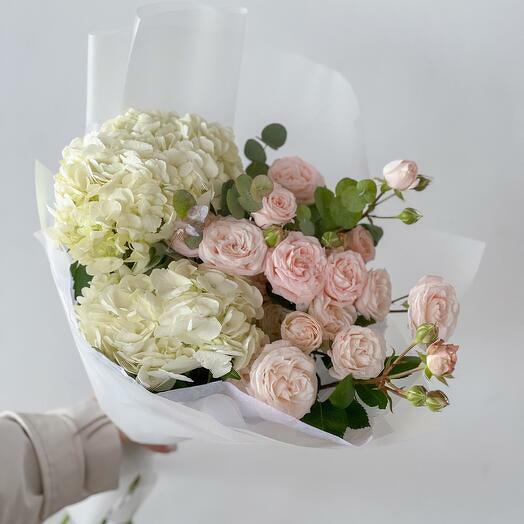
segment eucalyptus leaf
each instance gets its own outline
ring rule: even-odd
[[[273,181],[266,175],[261,174],[252,179],[252,183],[250,189],[250,194],[251,198],[257,202],[261,202],[264,197],[269,195],[273,190],[274,186]]]
[[[299,219],[310,219],[312,218],[312,214],[310,209],[307,205],[303,204],[299,204],[297,207],[296,216]]]
[[[173,195],[173,206],[179,218],[186,218],[187,214],[192,207],[196,205],[196,200],[192,194],[186,190],[176,190]]]
[[[262,207],[262,203],[256,201],[249,195],[241,195],[238,199],[238,203],[249,213],[253,213],[260,210]]]
[[[228,191],[226,196],[227,206],[231,215],[235,218],[239,219],[244,218],[245,214],[244,209],[239,202],[239,194],[236,186],[232,186]]]
[[[263,163],[257,162],[252,162],[247,166],[246,171],[246,172],[249,176],[254,177],[260,174],[267,174],[269,167],[264,161]]]
[[[345,190],[350,187],[356,187],[357,183],[357,181],[351,178],[345,178],[341,179],[336,186],[335,193],[337,196],[341,196],[341,195],[344,191]]]
[[[242,174],[235,179],[235,185],[240,196],[250,195],[251,186],[253,181],[251,177],[245,174]]]
[[[281,147],[285,144],[287,137],[287,133],[286,128],[282,125],[278,123],[273,123],[268,125],[262,130],[261,137],[262,141],[266,144],[273,149],[277,149]]]
[[[202,240],[202,235],[197,235],[199,236],[187,236],[184,238],[184,242],[188,248],[192,249],[197,249],[199,246]]]
[[[244,149],[244,153],[247,158],[253,162],[262,163],[263,165],[266,161],[266,154],[264,149],[262,145],[256,140],[252,139],[247,139]]]
[[[304,235],[309,236],[314,236],[315,234],[315,225],[311,220],[307,219],[300,219],[299,218],[298,223],[300,230]]]
[[[356,185],[353,187],[349,187],[344,190],[338,198],[340,198],[342,203],[347,210],[352,213],[359,213],[365,208],[366,202],[359,192]]]
[[[224,183],[223,184],[221,190],[220,207],[219,211],[222,216],[228,216],[227,194],[230,188],[234,185],[234,181],[233,180],[229,180]]]

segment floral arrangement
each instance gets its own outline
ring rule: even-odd
[[[269,163],[267,153],[285,145],[287,130],[279,123],[266,126],[258,138],[247,140],[243,152],[250,163],[244,168],[231,130],[197,116],[155,112],[143,113],[132,109],[103,124],[98,131],[74,140],[64,151],[61,166],[55,180],[54,237],[69,251],[79,327],[90,345],[108,357],[149,390],[157,392],[227,380],[248,395],[306,423],[343,438],[345,431],[369,426],[367,408],[391,409],[393,395],[438,412],[449,403],[442,390],[428,390],[422,385],[405,386],[407,377],[421,374],[447,384],[457,361],[458,346],[450,343],[460,309],[454,288],[437,275],[421,278],[406,296],[392,299],[388,270],[370,267],[383,234],[379,219],[397,219],[408,225],[417,222],[423,215],[409,206],[395,216],[377,216],[377,207],[393,197],[403,201],[405,191],[423,191],[431,182],[412,161],[393,161],[385,166],[382,177],[360,180],[343,177],[331,191],[317,169],[299,157],[282,157]],[[389,314],[405,313],[413,342],[398,352],[387,346],[382,325]]]

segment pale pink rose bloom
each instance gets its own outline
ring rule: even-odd
[[[273,249],[269,251],[265,265],[265,274],[275,293],[296,304],[309,304],[316,295],[321,292],[324,285],[324,274],[326,266],[326,258],[324,250],[318,240],[314,237],[306,236],[299,232],[292,232]]]
[[[365,227],[358,225],[344,235],[344,249],[353,251],[359,253],[362,257],[365,263],[372,261],[375,257],[375,247],[373,238],[370,232]]]
[[[436,324],[439,330],[439,337],[446,341],[453,333],[456,327],[460,307],[454,286],[437,276],[425,276],[419,280],[415,287],[410,290],[408,297],[408,321],[413,334],[415,334],[417,326],[426,323]]]
[[[452,344],[447,344],[442,340],[438,340],[429,346],[427,350],[427,359],[426,363],[428,368],[434,375],[439,376],[449,375],[454,371],[457,360],[457,352],[460,346]]]
[[[267,302],[263,304],[264,317],[258,321],[258,325],[269,337],[271,341],[279,340],[281,337],[281,326],[284,319],[290,311],[279,304],[271,302]]]
[[[199,257],[208,265],[230,274],[236,275],[253,276],[263,271],[264,260],[267,252],[267,248],[262,231],[253,223],[245,219],[238,220],[230,216],[215,220],[204,228],[203,238],[199,246]]]
[[[376,269],[369,272],[367,283],[361,295],[357,300],[355,304],[357,309],[361,315],[368,319],[372,318],[377,321],[381,321],[385,319],[389,312],[392,298],[391,281],[388,272],[384,269]]]
[[[339,306],[344,306],[353,304],[357,298],[361,295],[368,278],[368,273],[361,255],[355,252],[349,251],[336,252],[331,253],[327,260],[324,291],[326,295],[335,301]]]
[[[294,311],[287,315],[281,325],[281,335],[283,340],[286,340],[303,351],[308,354],[319,347],[322,343],[323,337],[323,332],[322,327],[317,320],[310,315],[300,311]]]
[[[251,214],[256,224],[263,229],[265,229],[273,225],[281,225],[286,224],[292,221],[296,215],[297,207],[296,199],[293,193],[287,189],[275,183],[272,192],[262,199],[262,208],[258,211]]]
[[[391,188],[401,191],[414,188],[418,183],[417,177],[418,175],[418,167],[415,162],[407,160],[396,160],[388,163],[383,169],[383,174],[386,181]]]
[[[248,389],[248,393],[257,399],[287,414],[299,419],[309,412],[311,407],[316,401],[318,385],[316,373],[315,361],[304,353],[298,348],[293,346],[287,341],[280,340],[271,344],[266,345],[261,353],[251,366]]]
[[[383,368],[386,351],[386,344],[383,336],[369,328],[357,326],[351,326],[351,327],[339,333],[333,341],[331,349],[328,353],[332,360],[333,366],[329,371],[330,375],[334,378],[341,380],[350,374],[357,379],[366,379],[373,378],[379,375]]]
[[[322,327],[324,340],[332,340],[341,331],[353,325],[357,317],[357,311],[353,305],[344,306],[344,307],[338,305],[323,293],[321,293],[312,301],[307,312],[317,320]]]
[[[314,202],[314,197],[315,189],[320,186],[325,186],[325,181],[321,174],[317,170],[317,169],[299,157],[295,156],[285,157],[275,160],[268,171],[268,176],[274,181],[292,192],[295,196],[298,203],[310,204]]]

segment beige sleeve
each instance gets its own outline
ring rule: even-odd
[[[31,524],[40,522],[64,507],[96,493],[117,488],[121,457],[121,445],[117,429],[101,411],[95,401],[91,401],[72,410],[43,414],[24,414],[4,413],[0,417],[0,524]]]

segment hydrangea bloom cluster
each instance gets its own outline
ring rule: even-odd
[[[241,173],[242,167],[232,131],[219,124],[207,122],[198,115],[154,112],[144,113],[131,109],[104,124],[99,131],[74,140],[63,150],[63,159],[56,178],[55,237],[68,249],[73,260],[87,267],[87,272],[94,275],[118,270],[124,263],[133,268],[133,273],[140,273],[149,264],[151,244],[170,238],[174,221],[173,195],[176,190],[184,189],[207,204],[213,197],[217,202],[223,182],[236,178]]]
[[[258,289],[239,278],[182,259],[170,263],[167,268],[153,270],[150,275],[133,273],[125,266],[110,274],[101,274],[94,277],[89,288],[85,288],[76,308],[80,327],[89,343],[119,364],[148,388],[156,391],[170,389],[176,380],[189,381],[184,374],[201,367],[209,370],[215,379],[227,374],[233,367],[240,372],[258,351],[265,337],[262,331],[255,326],[255,321],[262,316],[262,297]]]

